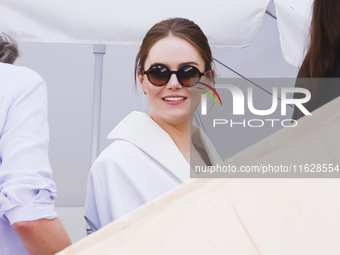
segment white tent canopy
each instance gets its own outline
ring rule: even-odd
[[[21,0],[2,1],[5,8],[5,15],[1,15],[2,31],[4,27],[6,31],[20,41],[84,43],[101,44],[139,44],[147,31],[152,25],[161,20],[170,17],[185,17],[197,22],[209,37],[211,45],[246,47],[256,34],[262,21],[269,0],[235,1],[222,1],[218,0],[212,1],[155,1],[151,0],[141,1],[132,0],[122,1],[99,0],[53,1],[36,0],[28,2]],[[21,24],[25,24],[24,29]]]
[[[18,0],[2,0],[0,4],[1,9],[0,24],[0,30],[12,36],[17,40],[23,42],[52,42],[75,43],[108,44],[121,44],[126,45],[139,44],[148,29],[157,22],[168,17],[184,17],[195,21],[207,35],[211,45],[223,47],[244,47],[248,46],[257,33],[262,22],[263,16],[270,0],[242,0],[238,1],[228,0],[197,1],[164,0],[160,1],[148,0],[143,1],[131,0],[122,1],[100,0],[78,0],[68,1],[64,0],[56,1],[34,0],[30,1]],[[312,0],[289,1],[285,0],[275,0],[283,52],[286,60],[297,67],[302,58],[302,53],[305,46],[305,39],[310,17],[310,9]]]
[[[288,0],[275,0],[276,12],[280,34],[281,46],[285,60],[289,63],[295,66],[300,66],[301,62],[302,63],[305,52],[308,45],[309,29],[312,11],[313,0],[302,0],[296,1]]]

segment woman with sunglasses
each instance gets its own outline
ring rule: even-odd
[[[90,172],[85,208],[85,217],[92,231],[95,231],[114,220],[126,214],[141,205],[176,187],[180,184],[190,179],[190,164],[202,166],[212,165],[220,162],[220,158],[207,137],[199,128],[192,125],[194,113],[200,102],[202,91],[199,87],[199,80],[205,78],[213,78],[214,72],[211,66],[212,60],[211,51],[206,37],[199,27],[193,22],[183,18],[175,18],[162,21],[153,26],[145,36],[136,59],[135,71],[143,93],[148,96],[149,104],[149,113],[133,112],[117,125],[107,138],[114,139],[112,144],[102,152],[95,162]]]

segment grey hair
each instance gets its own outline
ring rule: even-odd
[[[5,63],[13,64],[19,55],[19,53],[16,41],[11,37],[8,35],[3,33],[2,36],[0,33],[0,62]]]

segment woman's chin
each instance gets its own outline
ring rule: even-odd
[[[174,110],[163,112],[160,116],[161,118],[170,124],[178,125],[183,124],[190,122],[190,112],[181,110],[179,109],[172,109]]]

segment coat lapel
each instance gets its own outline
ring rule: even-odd
[[[118,139],[125,140],[135,145],[161,164],[180,180],[183,182],[190,179],[190,166],[177,147],[169,135],[155,122],[145,113],[134,111],[121,121],[111,132],[108,136],[108,139]]]
[[[125,140],[133,144],[142,150],[158,162],[167,169],[182,182],[186,181],[190,179],[190,170],[193,177],[196,175],[167,132],[166,132],[154,121],[145,113],[134,111],[122,120],[110,133],[107,138],[110,139],[118,139]],[[208,137],[199,127],[193,126],[192,130],[193,136],[193,142],[197,148],[207,154],[209,160],[212,165],[222,164],[222,160]]]

